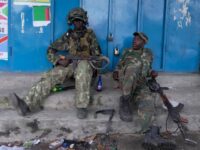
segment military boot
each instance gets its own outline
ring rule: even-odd
[[[122,96],[120,97],[119,110],[120,119],[126,122],[131,122],[132,120],[132,113],[133,115],[131,107],[130,100],[131,97],[129,95],[127,96]]]
[[[28,106],[24,101],[24,100],[19,97],[16,93],[10,93],[9,95],[9,99],[10,103],[15,107],[13,108],[16,108],[18,113],[23,116],[24,116],[31,112],[29,107]]]
[[[77,108],[77,118],[82,119],[88,118],[87,117],[88,112],[87,108]]]
[[[142,146],[145,148],[143,149],[150,150],[174,150],[176,149],[176,145],[175,141],[169,140],[170,139],[165,139],[160,136],[160,127],[155,126],[151,126],[149,130],[145,133],[144,142],[143,141]]]

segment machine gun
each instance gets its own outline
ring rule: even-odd
[[[185,118],[181,117],[180,112],[183,108],[185,106],[181,103],[180,103],[175,107],[171,104],[167,97],[164,93],[163,90],[167,90],[169,88],[165,87],[160,87],[160,85],[156,80],[156,76],[152,77],[152,78],[148,80],[147,84],[149,88],[152,92],[155,92],[159,93],[160,97],[161,97],[164,104],[167,108],[168,112],[168,116],[170,116],[173,121],[173,122],[177,124],[178,128],[180,131],[184,140],[186,143],[196,145],[197,143],[197,142],[186,137],[185,130],[184,123],[188,123],[188,120]]]

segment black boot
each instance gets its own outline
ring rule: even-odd
[[[132,120],[132,111],[130,102],[130,98],[132,97],[128,96],[121,96],[120,99],[119,107],[119,111],[120,119],[127,122],[131,122]]]
[[[145,148],[143,149],[150,150],[174,150],[176,149],[176,145],[175,141],[169,140],[170,139],[165,139],[160,136],[160,127],[155,126],[151,126],[150,128],[151,129],[147,131],[144,138],[144,143],[143,141],[142,146]]]
[[[28,106],[24,101],[25,100],[22,100],[16,93],[12,93],[9,95],[9,99],[10,103],[15,107],[13,108],[16,108],[18,113],[23,116],[24,116],[31,112],[29,107]]]

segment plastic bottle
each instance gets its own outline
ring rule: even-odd
[[[96,90],[98,91],[102,91],[102,79],[100,74],[98,78],[97,86]]]
[[[57,85],[50,90],[53,92],[59,92],[64,90],[61,86]]]
[[[64,141],[64,139],[59,139],[61,140],[57,140],[51,143],[49,146],[50,149],[56,149],[62,146],[62,145]]]

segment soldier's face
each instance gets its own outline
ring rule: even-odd
[[[77,20],[79,19],[73,21],[73,22],[75,29],[79,30],[83,28],[84,26],[84,24],[82,20]]]
[[[133,49],[135,50],[139,50],[139,49],[144,47],[144,43],[146,43],[142,40],[144,39],[142,39],[138,36],[136,35],[133,39]]]

